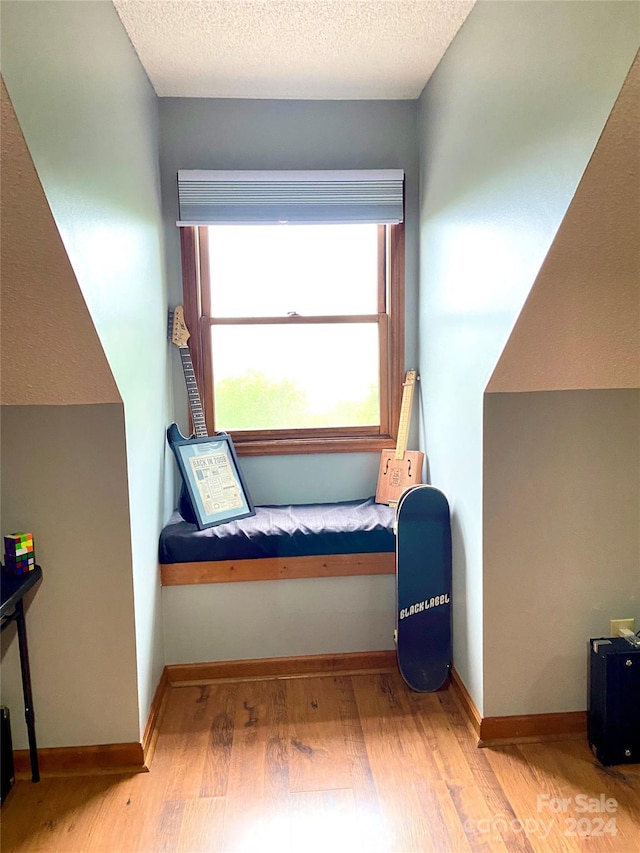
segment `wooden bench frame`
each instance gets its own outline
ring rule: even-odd
[[[301,578],[391,574],[395,574],[395,552],[366,553],[264,558],[226,561],[215,561],[160,564],[161,584],[165,586],[273,580]]]

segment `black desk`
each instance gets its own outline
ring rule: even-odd
[[[23,600],[24,595],[42,579],[42,569],[36,565],[34,569],[26,574],[14,576],[2,571],[0,616],[2,620],[0,631],[4,631],[12,622],[16,622],[18,637],[26,723],[27,727],[32,775],[32,781],[37,783],[40,779],[35,729],[35,719],[33,706],[29,660]]]

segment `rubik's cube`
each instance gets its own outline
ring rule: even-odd
[[[19,532],[4,537],[5,557],[5,571],[11,574],[18,575],[25,574],[35,569],[35,555],[33,537],[30,533]]]

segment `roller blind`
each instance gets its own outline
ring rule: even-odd
[[[403,170],[286,171],[238,171],[180,170],[178,174],[179,226],[193,226],[214,224],[335,223],[362,223],[397,224],[403,220]]]

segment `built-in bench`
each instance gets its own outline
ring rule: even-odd
[[[162,586],[175,585],[355,575],[391,574],[395,572],[394,509],[368,498],[356,501],[278,506],[257,506],[255,515],[200,531],[195,524],[188,524],[176,510],[161,533],[159,551]]]

